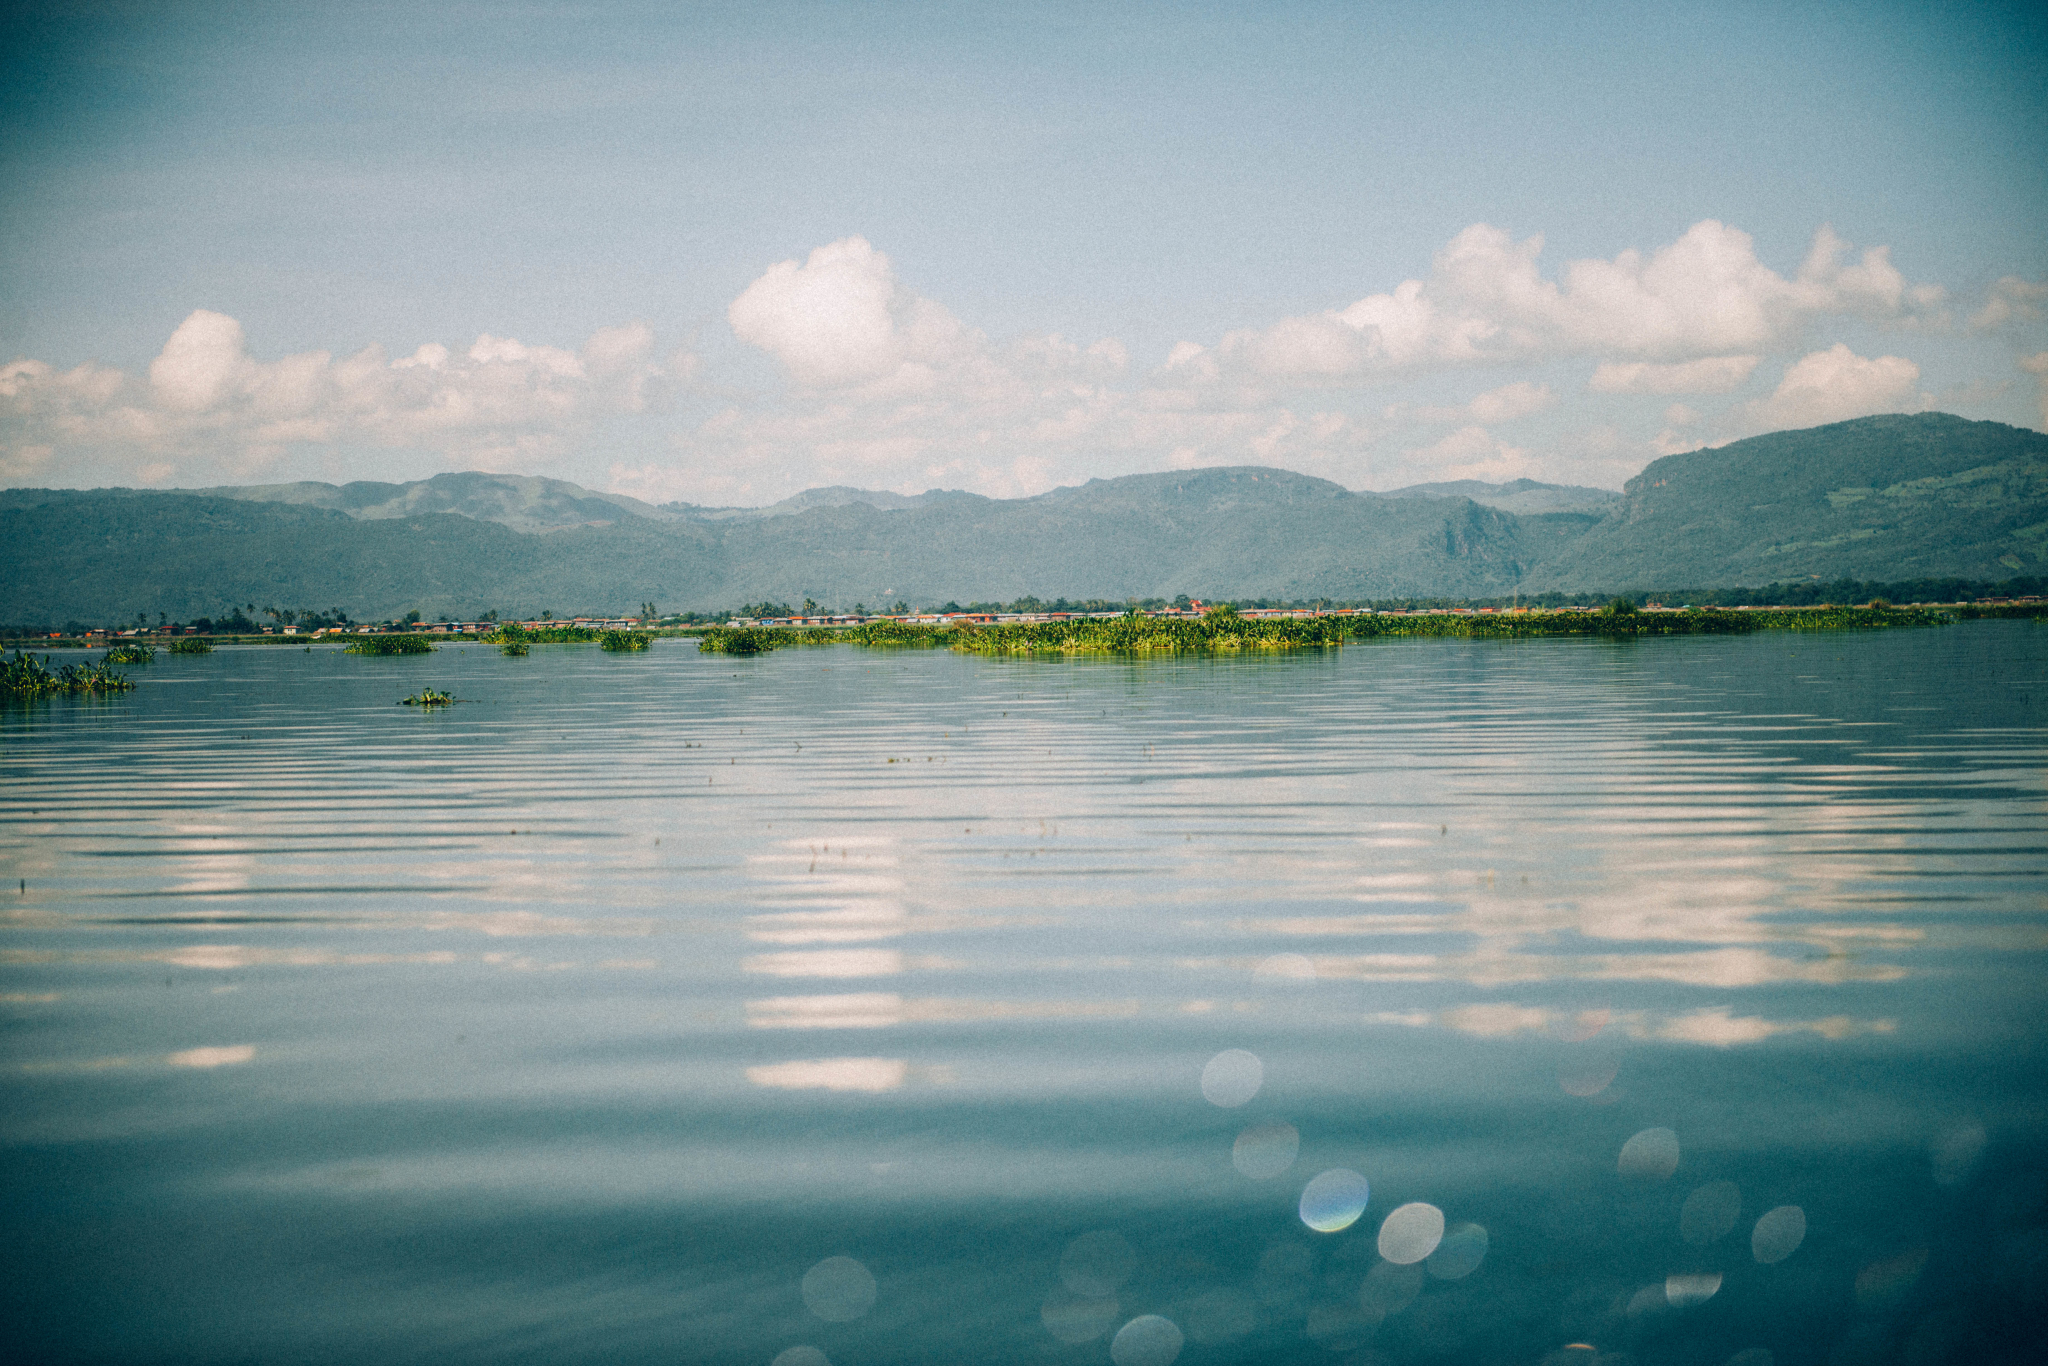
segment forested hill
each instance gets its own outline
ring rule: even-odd
[[[0,533],[13,552],[0,572],[0,619],[17,623],[163,614],[175,620],[213,614],[234,603],[344,609],[363,620],[409,611],[464,616],[486,611],[615,611],[650,600],[670,610],[712,610],[765,599],[842,605],[1063,596],[1077,599],[1163,596],[1356,597],[1507,592],[1550,543],[1542,528],[1464,499],[1388,500],[1275,469],[1219,469],[1101,481],[1032,499],[996,500],[954,493],[891,511],[853,500],[772,516],[632,517],[538,534],[454,513],[357,519],[334,507],[184,493],[12,490],[0,495]]]
[[[623,611],[650,600],[669,610],[718,610],[761,599],[849,607],[1042,597],[1355,599],[1706,587],[1804,579],[2008,578],[2048,563],[2048,435],[1930,413],[1873,418],[1762,437],[1655,461],[1612,503],[1584,491],[1539,485],[1430,486],[1379,496],[1277,469],[1234,467],[1099,480],[1016,501],[937,491],[915,497],[826,488],[762,509],[661,508],[555,481],[471,473],[400,485],[289,485],[202,491],[0,490],[0,624],[214,616],[236,603],[346,611],[354,616]]]
[[[1949,576],[1987,580],[2040,571],[2048,558],[2048,434],[1930,412],[1865,418],[1805,430],[1780,432],[1657,460],[1625,486],[1623,502],[1584,536],[1530,571],[1528,588],[1575,591],[1787,582],[1809,577],[1896,580]]]

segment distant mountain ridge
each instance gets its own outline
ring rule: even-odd
[[[937,490],[908,496],[842,488],[811,490],[763,509],[658,506],[553,480],[482,474],[442,475],[412,484],[290,484],[207,490],[0,490],[0,621],[23,624],[155,615],[191,619],[236,603],[344,609],[361,618],[513,611],[613,612],[648,600],[676,610],[717,610],[763,599],[838,605],[1050,598],[1174,597],[1353,600],[1693,588],[1802,579],[2003,578],[2048,564],[2048,436],[2022,429],[1923,413],[1873,418],[1763,437],[1654,461],[1620,494],[1532,482],[1417,485],[1387,494],[1357,493],[1324,479],[1263,467],[1224,467],[1100,479],[1019,500]]]
[[[1583,486],[1553,485],[1527,479],[1520,479],[1506,483],[1495,484],[1474,480],[1466,480],[1418,484],[1390,491],[1384,497],[1465,497],[1485,505],[1516,513],[1605,511],[1622,500],[1623,495],[1616,491]]]
[[[1880,416],[1773,434],[1659,459],[1626,484],[1622,501],[1569,550],[1531,569],[1529,586],[1533,591],[1746,584],[1807,578],[1902,579],[1945,576],[1994,579],[2048,564],[2048,435],[1997,423],[1926,413]]]

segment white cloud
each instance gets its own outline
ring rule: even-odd
[[[322,350],[265,361],[250,355],[238,320],[203,308],[184,319],[141,378],[92,364],[61,372],[38,360],[17,360],[0,371],[0,473],[17,480],[50,470],[50,450],[125,453],[137,478],[148,484],[167,480],[174,463],[215,477],[257,474],[291,445],[346,442],[430,449],[475,464],[520,462],[552,454],[599,416],[645,411],[689,358],[655,363],[652,331],[643,323],[600,329],[580,353],[484,334],[461,356],[432,343],[395,362],[377,345],[339,359]]]
[[[1827,350],[1810,353],[1789,366],[1772,396],[1738,410],[1746,426],[1758,430],[1809,427],[1878,413],[1915,411],[1926,405],[1916,390],[1921,371],[1912,361],[1896,356],[1865,359],[1840,342]]]
[[[1787,279],[1760,262],[1749,234],[1709,219],[1647,256],[1631,248],[1610,260],[1569,261],[1555,281],[1540,272],[1541,236],[1518,241],[1487,223],[1469,226],[1437,253],[1429,279],[1413,279],[1345,307],[1226,334],[1210,352],[1178,349],[1169,370],[1206,358],[1214,383],[1348,383],[1401,371],[1590,354],[1671,363],[1713,357],[1735,366],[1731,353],[1763,352],[1794,344],[1816,318],[1845,314],[1890,323],[1936,322],[1941,318],[1943,292],[1932,286],[1910,286],[1890,261],[1888,247],[1873,247],[1851,262],[1848,245],[1827,226],[1820,228],[1798,273]]]
[[[1468,426],[1452,433],[1432,445],[1407,452],[1406,463],[1416,482],[1472,479],[1499,483],[1532,475],[1531,451],[1504,443],[1479,426]]]
[[[1747,379],[1761,359],[1755,354],[1701,358],[1693,361],[1663,364],[1644,362],[1607,362],[1599,365],[1587,384],[1589,389],[1601,393],[1672,395],[1677,394],[1713,394],[1729,392]]]
[[[978,350],[980,341],[940,306],[900,287],[888,258],[858,236],[815,248],[802,266],[792,259],[771,267],[730,304],[727,321],[741,340],[771,353],[800,385],[832,388],[895,380],[898,391],[926,387],[934,370]]]
[[[1557,397],[1548,386],[1524,381],[1511,384],[1483,393],[1472,400],[1468,407],[1471,416],[1478,423],[1491,425],[1534,414],[1554,406]]]
[[[2030,281],[2018,276],[2009,275],[1999,279],[1990,288],[1985,304],[1970,320],[1970,328],[1982,332],[1994,331],[2017,321],[2038,321],[2044,316],[2044,306],[2048,306],[2048,280]]]

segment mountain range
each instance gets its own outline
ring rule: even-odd
[[[411,483],[302,483],[189,490],[3,490],[0,499],[0,623],[213,616],[235,603],[344,610],[357,619],[508,612],[617,612],[650,600],[669,610],[719,610],[762,599],[835,605],[1047,598],[1387,599],[1708,587],[1816,578],[2007,577],[2048,564],[2048,435],[1940,414],[1876,416],[1659,458],[1619,492],[1528,482],[1423,484],[1386,493],[1358,493],[1326,480],[1263,467],[1227,467],[1102,479],[1018,500],[934,490],[918,496],[824,487],[760,509],[651,504],[550,479],[464,472]]]

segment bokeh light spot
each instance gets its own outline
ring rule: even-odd
[[[1120,1313],[1120,1306],[1114,1297],[1092,1297],[1078,1294],[1062,1286],[1055,1289],[1046,1297],[1041,1310],[1041,1319],[1049,1333],[1061,1342],[1072,1344],[1090,1341],[1102,1335],[1115,1325]]]
[[[1172,1321],[1157,1315],[1144,1315],[1129,1321],[1118,1332],[1111,1345],[1111,1357],[1116,1366],[1170,1366],[1180,1353],[1183,1343],[1183,1334]]]
[[[872,1308],[877,1296],[877,1286],[874,1277],[862,1263],[850,1257],[835,1256],[817,1263],[803,1276],[802,1293],[805,1304],[813,1315],[828,1322],[845,1322],[860,1318]]]
[[[1732,1230],[1740,1215],[1741,1198],[1739,1189],[1734,1182],[1720,1181],[1704,1185],[1692,1191],[1682,1206],[1680,1217],[1681,1236],[1690,1244],[1703,1245],[1716,1241]]]
[[[1100,1230],[1081,1235],[1071,1242],[1062,1254],[1059,1270],[1062,1281],[1070,1291],[1082,1296],[1101,1298],[1112,1295],[1132,1273],[1136,1265],[1136,1254],[1124,1236],[1112,1230]]]
[[[1382,1261],[1372,1268],[1361,1286],[1358,1299],[1361,1307],[1371,1317],[1381,1318],[1397,1314],[1410,1305],[1420,1294],[1424,1283],[1424,1273],[1420,1265],[1402,1265]]]
[[[1965,1185],[1974,1172],[1987,1144],[1987,1135],[1982,1126],[1972,1121],[1949,1127],[1936,1136],[1928,1146],[1934,1180],[1945,1188]]]
[[[1236,1108],[1247,1103],[1257,1095],[1263,1083],[1263,1064],[1256,1055],[1240,1048],[1217,1053],[1205,1066],[1201,1078],[1201,1087],[1204,1097],[1211,1103],[1223,1108]]]
[[[1669,1178],[1677,1169],[1680,1159],[1680,1143],[1672,1130],[1659,1127],[1640,1131],[1626,1142],[1620,1152],[1617,1165],[1621,1175],[1646,1180],[1662,1181]]]
[[[1724,1279],[1720,1273],[1688,1273],[1668,1275],[1665,1284],[1665,1298],[1673,1308],[1685,1308],[1704,1303],[1716,1295]]]
[[[1379,1253],[1388,1262],[1404,1265],[1420,1262],[1436,1250],[1443,1237],[1445,1222],[1441,1209],[1427,1203],[1413,1202],[1396,1207],[1383,1221],[1377,1243]]]
[[[1256,1307],[1250,1295],[1239,1289],[1225,1287],[1212,1290],[1189,1302],[1184,1313],[1187,1336],[1199,1343],[1227,1342],[1246,1337],[1257,1325]]]
[[[1307,1183],[1300,1198],[1299,1211],[1302,1222],[1315,1231],[1329,1233],[1340,1231],[1352,1225],[1363,1213],[1369,1201],[1369,1182],[1356,1171],[1339,1168],[1324,1171]]]
[[[1773,1264],[1783,1261],[1796,1251],[1806,1237],[1807,1221],[1802,1207],[1786,1204],[1772,1209],[1759,1218],[1752,1233],[1752,1250],[1754,1258],[1759,1264]]]
[[[1486,1256],[1489,1246],[1489,1237],[1485,1228],[1475,1223],[1462,1223],[1449,1228],[1435,1251],[1428,1256],[1426,1263],[1428,1274],[1441,1280],[1460,1280],[1476,1271]]]
[[[1251,1127],[1241,1132],[1233,1144],[1232,1163],[1240,1173],[1254,1180],[1270,1179],[1285,1173],[1294,1163],[1299,1153],[1299,1133],[1293,1126],[1280,1121]]]

